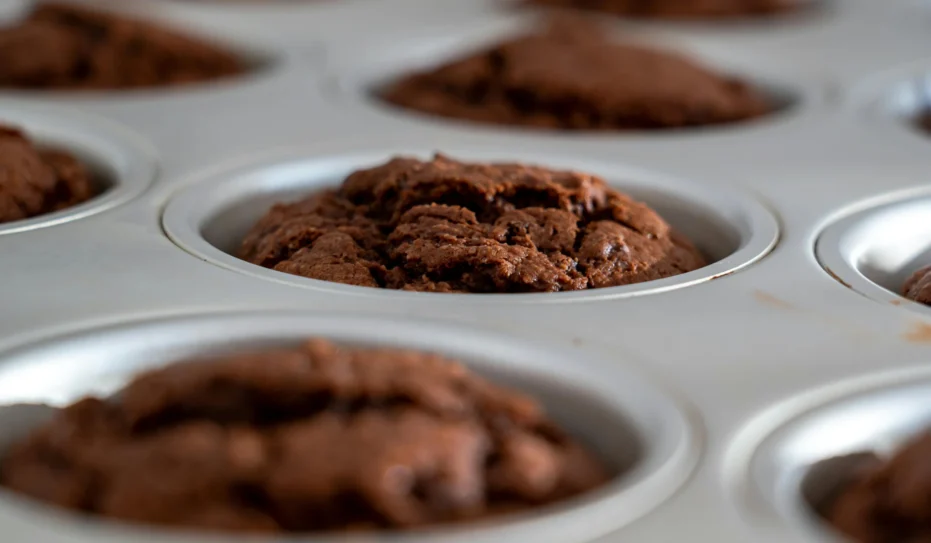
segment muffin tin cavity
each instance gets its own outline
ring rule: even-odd
[[[931,73],[921,73],[913,76],[892,86],[879,100],[877,105],[880,112],[909,125],[915,129],[927,133],[931,133]]]
[[[931,222],[927,221],[931,213],[931,194],[923,190],[917,194],[913,194],[851,214],[829,225],[818,238],[816,249],[818,260],[826,271],[846,286],[880,302],[908,305],[912,309],[931,315],[931,307],[907,301],[902,295],[907,280],[916,271],[931,264]]]
[[[563,137],[577,137],[581,135],[635,135],[696,133],[763,123],[792,109],[800,100],[800,96],[765,71],[765,63],[718,44],[661,39],[636,31],[621,34],[599,26],[588,29],[603,31],[608,42],[626,44],[683,57],[732,82],[726,85],[747,85],[751,91],[734,93],[729,99],[737,103],[738,97],[748,111],[747,103],[755,102],[744,94],[758,95],[770,110],[743,118],[705,122],[657,120],[661,117],[682,115],[688,108],[662,106],[645,101],[638,105],[631,103],[606,111],[599,111],[595,103],[582,103],[586,85],[572,86],[574,98],[541,105],[542,97],[519,87],[507,91],[508,100],[481,101],[482,106],[469,105],[465,97],[457,101],[450,100],[450,96],[433,91],[420,96],[434,109],[441,103],[456,113],[449,117],[395,104],[386,99],[386,93],[410,76],[426,72],[466,58],[508,41],[543,31],[550,21],[545,18],[515,16],[484,20],[480,24],[467,22],[440,35],[433,34],[401,41],[397,39],[361,48],[356,44],[343,43],[329,51],[329,90],[338,100],[355,109],[364,108],[393,119],[478,131],[489,134],[557,134]],[[611,128],[607,115],[626,111],[630,123],[656,123],[649,127]],[[492,109],[500,108],[505,103],[512,104],[505,110],[530,108],[521,114],[498,115],[502,124],[486,121]],[[541,78],[545,77],[532,60],[523,59],[524,69],[515,69],[517,76]],[[539,104],[541,117],[574,125],[571,129],[543,126],[531,115]],[[719,87],[713,98],[692,108],[720,107],[724,91]],[[568,107],[580,115],[593,115],[589,121],[569,120],[562,110]],[[465,84],[461,81],[467,70],[460,68],[455,78],[457,88]],[[669,111],[653,112],[659,116],[652,119],[637,108],[663,110]],[[705,76],[698,86],[708,90],[710,77]],[[557,90],[566,94],[568,81],[562,81]],[[472,72],[482,72],[473,63]],[[646,119],[636,119],[642,113]],[[574,80],[577,74],[565,79]]]
[[[324,337],[346,345],[382,346],[435,352],[463,361],[468,366],[493,381],[536,396],[554,420],[600,456],[617,475],[607,485],[578,498],[533,512],[460,528],[436,528],[431,531],[393,536],[399,542],[482,542],[531,540],[562,543],[588,541],[634,520],[665,500],[685,480],[697,461],[699,444],[697,432],[676,402],[615,360],[601,360],[584,352],[522,342],[494,334],[430,322],[290,312],[267,312],[193,316],[140,322],[84,331],[17,349],[2,355],[0,370],[0,444],[7,445],[49,416],[50,407],[66,405],[86,395],[107,396],[122,387],[134,374],[182,359],[299,344],[308,337]],[[66,533],[75,541],[203,541],[163,531],[146,534],[128,525],[86,522],[3,492],[0,496],[0,519],[8,535],[18,541],[57,541],[55,533]]]
[[[757,22],[770,23],[787,18],[806,17],[817,11],[825,9],[826,0],[786,0],[758,1],[754,2],[745,0],[694,3],[696,6],[689,6],[685,3],[667,0],[657,0],[642,2],[620,1],[616,2],[606,1],[599,3],[606,7],[586,7],[584,2],[576,0],[509,0],[515,4],[557,9],[572,9],[609,16],[670,22],[698,22],[706,24],[736,22]]]
[[[455,159],[481,162],[514,161],[554,168],[575,170],[599,175],[615,188],[650,206],[676,230],[692,240],[710,264],[688,273],[637,284],[572,292],[537,294],[493,294],[467,297],[471,299],[502,299],[540,302],[635,296],[674,289],[729,274],[763,257],[774,245],[779,234],[776,220],[760,203],[735,191],[706,186],[646,173],[615,165],[579,160],[557,160],[550,156],[496,151],[451,149],[442,151]],[[168,203],[163,219],[164,230],[180,247],[205,260],[244,273],[296,286],[362,295],[393,297],[429,296],[425,294],[345,285],[290,275],[258,266],[239,259],[236,255],[246,234],[274,203],[294,201],[321,189],[337,185],[351,172],[384,162],[392,156],[404,155],[427,158],[433,153],[420,150],[398,150],[335,158],[289,157],[216,175],[181,192]]]
[[[6,60],[0,74],[0,92],[7,95],[64,99],[105,97],[110,101],[116,96],[216,87],[258,76],[272,66],[275,59],[270,51],[247,40],[241,40],[220,28],[177,23],[159,16],[144,5],[97,6],[60,2],[36,4],[34,10],[23,13],[19,20],[6,24],[1,34],[0,57]]]
[[[859,81],[852,83],[847,91],[841,95],[846,108],[862,110],[864,116],[879,127],[890,132],[889,137],[918,138],[919,142],[931,138],[931,61],[925,58],[902,63],[868,74]],[[898,134],[891,133],[894,128]]]
[[[839,492],[866,469],[889,457],[917,435],[931,428],[931,407],[926,400],[931,388],[931,378],[926,370],[920,369],[879,377],[870,377],[856,383],[844,383],[830,391],[818,391],[801,399],[799,403],[815,406],[788,418],[784,417],[759,440],[745,460],[730,466],[740,470],[737,485],[739,505],[757,530],[766,534],[765,542],[795,540],[816,543],[837,543],[845,540],[822,516],[833,503]],[[746,431],[757,435],[759,427],[751,426]]]
[[[89,168],[93,176],[95,197],[72,207],[22,220],[0,223],[0,235],[20,232],[63,223],[88,216],[117,206],[135,197],[145,190],[156,174],[156,161],[154,152],[147,143],[125,128],[97,118],[54,107],[39,107],[11,102],[0,102],[0,123],[20,128],[38,147],[69,152]]]

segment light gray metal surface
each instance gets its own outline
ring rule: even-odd
[[[385,107],[371,97],[371,86],[447,54],[466,51],[528,22],[494,0],[349,0],[253,3],[137,0],[117,2],[121,8],[224,39],[267,60],[267,68],[247,78],[189,89],[118,94],[11,94],[0,96],[0,116],[23,124],[41,139],[80,149],[99,166],[114,168],[121,183],[146,176],[119,172],[130,164],[149,172],[153,156],[157,172],[148,189],[74,221],[0,235],[0,351],[0,389],[7,400],[52,399],[60,403],[98,383],[110,389],[136,364],[156,363],[219,342],[215,323],[244,316],[191,317],[246,310],[275,312],[239,335],[244,341],[271,333],[267,323],[283,318],[350,339],[387,339],[461,353],[484,369],[532,369],[578,382],[637,421],[684,440],[659,449],[679,451],[652,493],[626,489],[558,516],[456,541],[589,541],[603,543],[674,541],[805,543],[831,537],[804,511],[795,476],[830,455],[894,443],[929,420],[920,398],[931,351],[931,312],[896,297],[897,284],[927,253],[931,140],[907,122],[931,66],[931,4],[914,0],[833,0],[824,12],[771,23],[616,23],[617,33],[695,54],[711,64],[762,82],[792,105],[757,122],[704,130],[611,134],[544,134],[442,121]],[[401,152],[425,156],[434,150],[465,158],[500,158],[590,170],[655,205],[717,260],[713,268],[662,282],[582,294],[507,296],[456,296],[370,291],[273,274],[232,260],[236,237],[272,198],[335,182],[347,171]],[[0,504],[4,534],[20,529],[18,543],[89,543],[101,535],[129,543],[176,541],[170,533],[119,532],[30,507],[28,514],[8,495]],[[2,410],[6,429],[43,412]],[[569,418],[570,424],[587,435],[594,426]],[[705,437],[700,443],[687,436],[688,428]],[[322,318],[331,311],[359,317]],[[109,367],[116,381],[101,379]],[[287,318],[282,311],[310,312]]]

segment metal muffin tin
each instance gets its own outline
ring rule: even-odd
[[[909,191],[891,203],[873,206],[843,219],[825,229],[817,244],[817,255],[826,271],[851,288],[879,301],[894,304],[907,304],[909,308],[931,315],[931,307],[902,299],[902,287],[911,275],[918,270],[931,264],[931,191]]]
[[[794,538],[812,542],[840,542],[844,539],[823,523],[818,511],[830,503],[830,496],[857,475],[858,470],[889,457],[915,434],[928,430],[931,425],[931,405],[926,401],[931,385],[931,369],[916,366],[866,379],[856,379],[830,386],[816,394],[809,394],[795,399],[795,405],[780,406],[794,415],[790,417],[775,416],[774,410],[758,419],[761,427],[767,427],[767,434],[755,429],[739,437],[738,443],[745,438],[754,447],[739,447],[732,451],[734,492],[739,503],[753,520],[766,528],[764,541],[783,541]]]
[[[522,389],[540,399],[550,414],[606,459],[620,473],[612,483],[580,499],[511,520],[458,530],[431,531],[395,539],[399,541],[489,541],[538,539],[542,541],[584,541],[630,522],[667,497],[685,480],[698,459],[698,432],[675,402],[643,379],[610,361],[592,357],[580,351],[516,342],[512,338],[458,326],[445,326],[429,322],[324,314],[269,311],[145,321],[72,334],[8,353],[0,372],[0,420],[21,421],[25,413],[37,421],[48,415],[35,405],[64,406],[88,394],[106,396],[118,390],[133,374],[184,358],[221,354],[225,352],[298,344],[309,336],[327,337],[344,343],[425,349],[454,357],[497,382]],[[140,529],[115,528],[57,513],[52,521],[45,508],[5,494],[0,509],[0,524],[14,541],[54,541],[63,532],[95,541],[124,541],[153,536]],[[23,426],[6,425],[0,443],[8,443]],[[157,541],[199,541],[193,534],[182,540],[163,533]],[[307,540],[326,541],[321,536]]]
[[[848,460],[835,457],[875,450],[883,454],[931,421],[924,404],[931,358],[931,310],[898,297],[905,275],[929,259],[931,138],[916,129],[909,117],[922,106],[931,66],[931,5],[913,0],[832,0],[814,12],[763,22],[623,22],[605,18],[618,35],[690,53],[710,64],[773,89],[788,107],[757,121],[705,129],[614,133],[556,133],[483,126],[426,117],[380,104],[372,93],[379,83],[449,56],[470,51],[530,23],[534,15],[518,13],[495,0],[362,0],[243,2],[123,0],[109,6],[215,37],[262,58],[266,68],[243,78],[179,89],[116,93],[2,93],[0,118],[22,125],[41,142],[71,149],[90,161],[113,188],[82,208],[2,227],[0,253],[0,399],[5,441],[48,414],[48,409],[11,404],[44,401],[59,405],[84,392],[110,392],[137,369],[222,348],[292,341],[303,335],[324,334],[348,342],[387,343],[457,354],[478,369],[543,396],[559,419],[622,464],[632,435],[644,446],[626,477],[584,499],[474,531],[415,534],[390,539],[460,541],[641,542],[687,540],[727,543],[832,541],[839,538],[812,513],[811,503]],[[237,238],[270,203],[338,182],[346,172],[400,154],[427,156],[436,150],[461,159],[519,160],[590,171],[655,206],[670,222],[693,237],[714,263],[708,268],[663,281],[580,293],[520,295],[439,295],[368,290],[287,276],[234,260]],[[72,516],[0,493],[0,527],[18,543],[158,542],[211,541],[217,538],[126,527]],[[293,541],[338,541],[338,536],[297,537]]]
[[[76,112],[63,110],[49,111],[36,107],[11,106],[0,110],[0,116],[6,123],[25,128],[28,137],[42,147],[67,150],[75,155],[91,170],[97,196],[91,200],[67,209],[23,220],[0,224],[0,235],[13,233],[60,224],[97,213],[129,201],[144,191],[157,174],[156,152],[145,140],[123,127],[98,118],[88,117]]]
[[[384,151],[347,157],[327,155],[321,157],[283,156],[252,167],[217,173],[209,180],[195,184],[172,198],[164,212],[163,227],[170,238],[193,254],[222,266],[258,277],[304,287],[329,290],[339,293],[386,297],[394,299],[425,294],[350,286],[284,274],[248,263],[236,257],[242,240],[250,229],[275,202],[292,201],[322,188],[337,185],[352,171],[380,164],[399,154],[428,158],[430,151],[388,147]],[[619,287],[550,294],[510,294],[475,296],[471,298],[503,298],[510,302],[518,301],[549,302],[632,296],[665,291],[725,276],[751,264],[766,254],[776,242],[778,235],[777,222],[767,209],[756,201],[740,193],[711,186],[699,186],[650,174],[627,170],[610,164],[596,165],[589,161],[578,164],[553,157],[489,150],[443,148],[455,157],[476,161],[515,160],[530,163],[545,162],[556,167],[581,169],[601,175],[625,192],[650,205],[680,231],[689,233],[690,237],[710,260],[709,265],[689,273],[654,281]],[[452,303],[463,296],[449,295]]]

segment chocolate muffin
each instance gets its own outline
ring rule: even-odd
[[[93,177],[89,170],[73,156],[62,151],[37,148],[20,129],[0,124],[0,201],[0,223],[25,219],[74,206],[91,198],[94,194]]]
[[[912,543],[931,540],[931,473],[928,469],[931,452],[931,433],[925,433],[912,441],[886,461],[874,463],[857,475],[853,481],[842,488],[827,510],[827,519],[839,530],[857,543]]]
[[[931,112],[923,112],[917,116],[914,120],[915,125],[921,130],[931,133]]]
[[[915,272],[907,281],[903,288],[905,296],[910,299],[923,304],[931,305],[931,265]]]
[[[241,74],[245,69],[243,63],[234,55],[206,42],[145,22],[72,4],[42,3],[27,18],[15,25],[0,29],[0,87],[24,89],[111,90],[162,87],[209,81]]]
[[[404,77],[390,84],[379,93],[382,99],[395,106],[443,117],[492,124],[563,130],[650,130],[715,125],[753,119],[771,112],[776,108],[762,93],[747,83],[715,72],[682,55],[638,45],[616,43],[590,25],[552,24],[542,30],[510,40],[435,68]]]
[[[352,285],[421,291],[495,293],[568,291],[622,285],[669,277],[705,266],[703,255],[650,208],[609,187],[602,179],[582,172],[557,171],[529,165],[466,163],[439,155],[428,161],[397,157],[384,164],[350,174],[338,188],[316,193],[296,203],[275,205],[251,230],[242,243],[240,257],[252,263],[291,274]]]
[[[298,347],[180,363],[142,375],[109,399],[86,398],[59,411],[54,418],[8,451],[0,464],[0,481],[6,488],[45,502],[91,514],[140,523],[228,531],[257,532],[302,532],[368,529],[396,529],[463,521],[528,509],[570,498],[602,485],[611,475],[602,463],[548,419],[534,399],[490,383],[455,362],[435,355],[398,350],[342,348],[318,338]]]
[[[790,11],[798,8],[798,2],[791,0],[524,0],[524,3],[531,5],[578,9],[628,17],[677,19],[682,18],[722,18],[766,15]]]

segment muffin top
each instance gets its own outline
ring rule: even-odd
[[[928,458],[931,453],[931,433],[924,433],[913,440],[887,460],[867,463],[854,480],[842,488],[826,512],[827,519],[838,529],[857,543],[911,543],[929,540],[931,536],[931,502],[928,498],[931,493],[931,473],[928,469]]]
[[[598,177],[580,172],[551,170],[522,164],[465,163],[438,154],[431,161],[396,157],[385,164],[353,173],[336,189],[324,190],[295,203],[275,205],[251,230],[242,243],[240,257],[255,264],[291,274],[352,285],[422,291],[489,293],[568,291],[622,285],[666,277],[697,269],[706,263],[700,253],[650,208],[615,190]]]
[[[146,22],[77,5],[51,2],[39,4],[30,15],[16,25],[0,29],[0,87],[25,89],[112,90],[158,87],[208,81],[240,74],[245,70],[242,62],[234,55],[204,41]]]
[[[910,299],[923,304],[931,305],[931,266],[928,266],[915,272],[908,280],[903,288],[905,296]]]
[[[682,55],[648,47],[614,42],[594,25],[582,24],[570,19],[556,19],[538,31],[506,41],[487,49],[430,69],[401,78],[381,90],[381,97],[389,103],[405,108],[443,117],[486,123],[563,130],[639,130],[705,126],[751,119],[771,112],[774,106],[761,93],[745,82],[717,73]]]
[[[11,490],[66,508],[132,522],[228,531],[267,532],[298,532],[361,529],[395,529],[462,521],[531,508],[572,497],[601,485],[610,477],[605,466],[553,423],[533,399],[490,383],[454,361],[426,353],[375,348],[347,348],[316,338],[300,346],[179,363],[141,375],[110,399],[87,398],[59,411],[52,420],[12,447],[0,464],[0,482]]]
[[[524,0],[525,4],[586,10],[628,17],[657,18],[726,18],[767,15],[791,11],[798,8],[799,0]]]
[[[92,197],[94,192],[92,175],[84,165],[71,155],[63,151],[38,149],[19,128],[0,124],[0,211],[0,223],[24,219],[67,208],[85,201]]]

